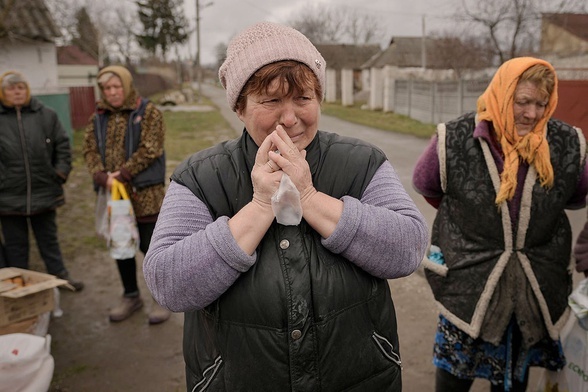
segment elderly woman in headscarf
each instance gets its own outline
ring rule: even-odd
[[[528,382],[528,367],[535,366],[556,370],[564,366],[565,360],[559,339],[559,332],[568,317],[567,298],[573,288],[570,272],[572,232],[565,210],[584,208],[588,182],[585,164],[585,140],[580,130],[551,117],[557,105],[557,76],[551,64],[537,58],[523,57],[507,61],[498,70],[486,90],[478,99],[477,110],[438,126],[437,132],[417,163],[413,176],[413,186],[438,211],[432,228],[430,258],[424,262],[426,277],[441,311],[435,339],[433,361],[437,368],[436,391],[468,391],[476,377],[490,380],[492,391],[524,391]]]
[[[165,157],[164,150],[165,128],[162,112],[150,101],[140,96],[134,85],[132,75],[125,67],[114,65],[102,69],[96,78],[101,92],[101,98],[85,132],[83,151],[87,167],[93,179],[95,189],[104,188],[110,190],[115,179],[123,183],[130,197],[137,223],[140,240],[139,248],[143,254],[147,252],[165,193]],[[111,322],[119,322],[127,319],[143,306],[138,284],[135,257],[116,260],[123,288],[123,295],[119,304],[110,309],[109,318]],[[158,324],[167,320],[171,313],[153,301],[148,317],[149,324]]]

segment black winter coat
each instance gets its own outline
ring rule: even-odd
[[[19,109],[0,105],[0,215],[32,215],[53,209],[65,203],[63,185],[71,170],[71,154],[70,139],[59,121],[56,113],[32,97],[29,105]]]

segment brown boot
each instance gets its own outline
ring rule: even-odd
[[[149,324],[153,325],[162,323],[168,320],[171,316],[171,312],[161,306],[153,299],[152,307],[148,317]]]
[[[119,305],[115,307],[110,311],[109,318],[111,322],[117,322],[122,321],[130,317],[135,311],[139,310],[143,306],[143,302],[139,296],[135,297],[123,297]]]

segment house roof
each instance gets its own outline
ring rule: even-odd
[[[60,33],[58,29],[55,25],[51,15],[43,0],[0,0],[0,37],[27,39],[37,40],[49,42],[53,42],[54,38],[59,37]]]
[[[552,24],[558,26],[572,34],[583,40],[588,41],[588,14],[560,13],[547,13],[542,15],[544,20],[546,20]]]
[[[396,37],[391,39],[389,46],[381,52],[362,65],[362,68],[381,68],[387,65],[402,67],[422,67],[423,37]],[[445,68],[448,66],[436,56],[434,54],[436,49],[437,39],[425,37],[425,59],[427,68]]]
[[[337,69],[341,69],[345,68],[350,69],[360,69],[362,64],[381,51],[380,45],[375,44],[353,45],[351,44],[317,44],[316,47],[325,59],[328,68]]]
[[[81,50],[78,46],[72,45],[64,46],[57,47],[57,65],[89,65],[98,66],[98,61],[91,56],[87,53]]]

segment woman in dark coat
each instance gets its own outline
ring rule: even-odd
[[[83,282],[72,279],[64,264],[58,240],[56,220],[56,209],[65,203],[63,187],[71,170],[71,154],[70,141],[55,112],[30,95],[29,84],[21,73],[14,71],[8,71],[0,77],[0,219],[5,245],[6,266],[18,267],[27,269],[29,262],[29,223],[33,231],[40,254],[49,273],[66,280],[78,291],[84,287]]]

